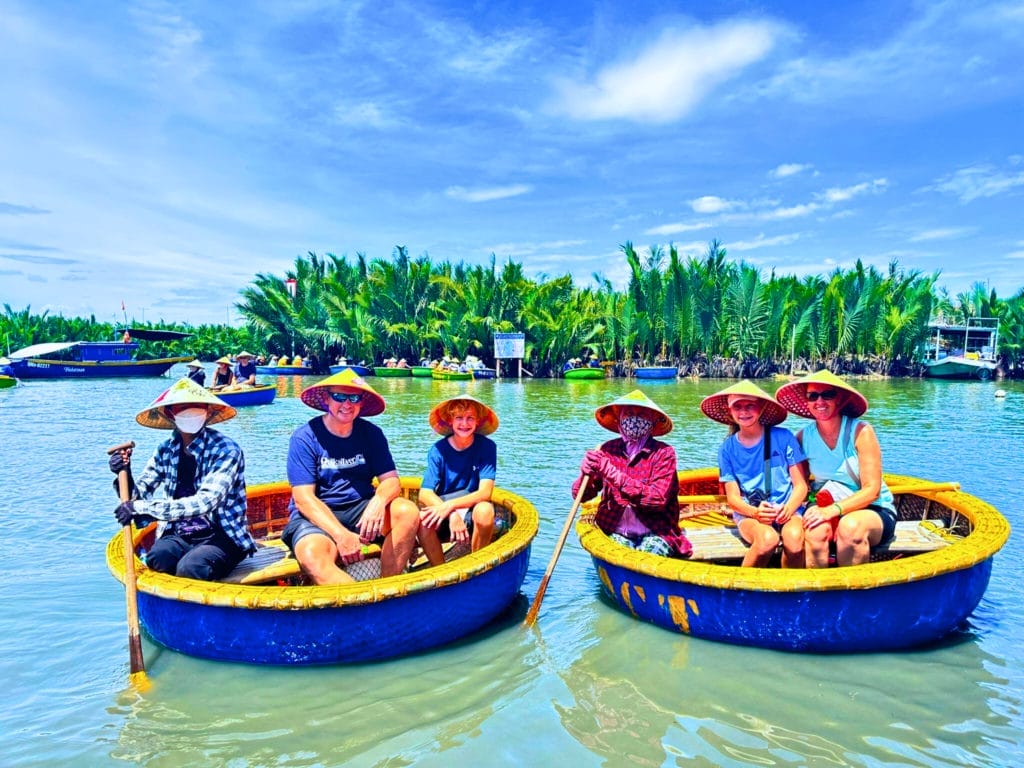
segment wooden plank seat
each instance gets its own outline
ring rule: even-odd
[[[226,583],[253,585],[271,584],[283,580],[293,579],[301,575],[301,567],[280,538],[259,542],[256,554],[244,559],[228,576],[220,580]],[[353,564],[344,569],[358,582],[380,577],[380,548],[376,545],[363,546],[364,560]],[[446,561],[450,561],[469,552],[469,546],[443,543]],[[417,551],[413,552],[413,560],[408,570],[417,570],[430,566],[425,556]]]
[[[897,522],[895,537],[891,541],[872,549],[872,555],[886,554],[887,556],[922,553],[942,548],[950,543],[949,535],[944,531],[945,522],[941,519],[931,520],[907,520]],[[684,526],[684,531],[693,546],[692,560],[711,561],[721,561],[742,560],[746,553],[748,546],[741,538],[736,527],[732,525]]]

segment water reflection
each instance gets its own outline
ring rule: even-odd
[[[1013,722],[991,702],[992,690],[1006,686],[1007,680],[992,673],[1000,663],[969,636],[956,637],[928,651],[904,654],[899,665],[889,664],[889,655],[855,656],[798,655],[748,649],[677,636],[620,614],[609,604],[593,623],[589,646],[560,675],[574,698],[571,704],[556,707],[565,730],[608,765],[619,765],[624,757],[636,765],[662,765],[671,757],[699,758],[716,765],[741,764],[845,765],[904,760],[929,765],[940,754],[960,754],[965,762],[984,761],[990,742],[981,732],[1010,729]]]

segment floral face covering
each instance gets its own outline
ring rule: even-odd
[[[619,431],[625,443],[628,458],[633,458],[645,444],[653,429],[654,423],[650,418],[640,415],[633,414],[621,416],[619,420]]]

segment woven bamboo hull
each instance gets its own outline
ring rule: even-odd
[[[14,378],[6,375],[0,374],[0,389],[3,389],[13,387],[17,384],[17,380]]]
[[[906,494],[933,500],[932,514],[946,513],[966,535],[938,551],[854,567],[813,570],[751,568],[656,557],[616,545],[586,517],[576,526],[582,545],[591,555],[606,594],[634,617],[682,633],[712,640],[784,650],[835,653],[894,650],[931,643],[954,631],[974,610],[988,585],[993,557],[1009,537],[1009,524],[997,510],[979,499],[958,491]],[[713,469],[680,473],[681,493],[715,493],[718,473]],[[914,482],[914,478],[885,475],[890,484]]]
[[[397,368],[381,366],[377,366],[373,368],[374,374],[379,377],[411,377],[411,368]]]
[[[677,377],[677,370],[675,366],[656,366],[654,367],[639,367],[634,370],[634,374],[637,379],[672,379]]]
[[[473,372],[468,372],[454,371],[434,369],[431,374],[432,378],[436,380],[456,380],[460,381],[473,379]]]
[[[604,368],[592,368],[587,367],[571,369],[563,372],[564,379],[589,380],[595,380],[607,378]]]
[[[525,499],[497,488],[492,499],[514,521],[508,531],[485,548],[439,566],[387,578],[330,587],[306,586],[256,586],[189,580],[150,571],[137,559],[139,615],[142,629],[152,640],[175,651],[206,658],[257,664],[294,665],[354,663],[373,661],[422,651],[460,639],[481,628],[507,610],[519,592],[528,568],[531,543],[539,527],[536,509]],[[285,482],[249,488],[249,524],[257,538],[278,533],[285,520],[289,488]],[[114,576],[123,582],[125,565],[122,536],[118,533],[107,546],[107,564]],[[406,495],[414,499],[420,480],[402,478]],[[137,545],[146,541],[146,532],[136,534]]]

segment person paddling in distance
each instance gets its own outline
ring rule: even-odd
[[[585,501],[601,493],[595,521],[598,527],[618,543],[631,548],[664,556],[690,556],[692,546],[679,526],[678,484],[676,454],[672,445],[654,439],[671,431],[673,425],[669,416],[639,390],[635,390],[596,410],[595,418],[602,427],[620,436],[586,452],[580,466],[581,474],[572,487],[573,497],[578,494],[585,477],[590,479],[581,499]]]
[[[495,523],[495,513],[491,498],[495,483],[497,450],[494,442],[487,437],[498,428],[499,421],[494,411],[476,398],[463,394],[441,402],[433,408],[429,416],[429,422],[433,430],[443,436],[429,450],[419,498],[421,528],[419,532],[420,543],[431,565],[441,565],[444,561],[442,539],[462,544],[469,542],[474,552],[492,541]]]
[[[747,379],[702,399],[700,410],[711,419],[729,425],[730,434],[721,445],[718,458],[719,476],[740,535],[749,546],[741,565],[747,567],[763,567],[768,565],[780,542],[783,546],[782,568],[803,568],[805,563],[804,526],[801,516],[808,489],[802,465],[805,459],[801,446],[790,431],[777,425],[786,419],[788,413],[773,397]]]
[[[829,563],[829,544],[832,539],[836,544],[836,564],[842,566],[862,564],[870,561],[870,548],[894,537],[897,518],[893,495],[883,480],[881,449],[874,428],[859,418],[868,410],[868,401],[851,386],[830,371],[822,370],[781,386],[776,394],[777,400],[789,411],[814,421],[796,434],[806,455],[816,494],[815,505],[809,507],[803,516],[808,567],[827,567]]]
[[[349,583],[354,579],[340,567],[363,559],[363,544],[380,543],[382,576],[398,575],[407,567],[419,527],[419,510],[413,502],[401,496],[401,483],[383,430],[366,420],[385,411],[385,400],[351,369],[347,368],[302,391],[301,398],[305,404],[324,413],[296,429],[291,436],[287,461],[287,476],[292,488],[289,522],[282,533],[282,539],[291,550],[305,573],[318,585]]]
[[[159,445],[136,482],[131,476],[131,449],[125,449],[112,453],[108,464],[113,473],[128,470],[130,500],[120,504],[113,513],[122,527],[132,521],[138,528],[159,520],[158,537],[146,557],[147,566],[156,571],[193,579],[216,580],[228,575],[242,559],[256,551],[256,545],[248,527],[243,452],[236,442],[209,426],[233,418],[236,410],[186,377],[176,382],[135,417],[141,426],[174,431],[171,437]]]
[[[210,389],[214,391],[233,385],[235,381],[234,373],[232,372],[230,358],[223,356],[215,361],[216,367]]]
[[[245,351],[241,351],[236,356],[237,362],[234,371],[234,384],[245,386],[256,386],[256,363],[252,354]]]

